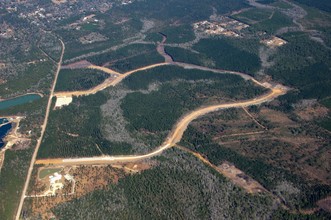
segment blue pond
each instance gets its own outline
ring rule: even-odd
[[[8,122],[9,121],[5,118],[0,118],[0,125]]]
[[[41,98],[41,96],[37,94],[28,94],[26,95],[20,96],[15,98],[2,101],[0,101],[0,110],[6,109],[11,107],[27,103],[34,101]]]
[[[7,124],[0,127],[0,149],[3,148],[4,144],[3,139],[5,137],[12,127],[12,124],[10,123]]]

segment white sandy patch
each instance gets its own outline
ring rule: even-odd
[[[55,108],[61,108],[63,106],[68,105],[72,102],[73,98],[71,96],[67,97],[63,96],[65,97],[57,97],[56,101]]]

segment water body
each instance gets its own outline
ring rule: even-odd
[[[12,128],[12,124],[10,123],[7,124],[0,127],[0,149],[4,147],[4,144],[3,139],[11,129]]]
[[[8,122],[9,121],[5,118],[0,118],[0,125]]]
[[[32,102],[41,98],[41,96],[37,94],[28,94],[26,95],[20,96],[15,98],[2,101],[0,101],[0,110],[7,109],[7,108],[19,105],[24,104],[31,102]]]

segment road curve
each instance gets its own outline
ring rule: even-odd
[[[19,203],[18,209],[17,210],[15,220],[19,220],[20,215],[22,210],[23,204],[28,186],[31,178],[31,176],[36,159],[38,151],[40,147],[41,143],[43,137],[47,126],[49,114],[51,107],[52,103],[52,99],[54,92],[59,73],[61,68],[63,56],[64,54],[65,46],[62,40],[60,39],[59,39],[61,43],[62,47],[62,51],[61,54],[60,59],[57,65],[57,68],[54,79],[51,89],[49,97],[44,120],[42,127],[41,125],[41,134],[38,140],[37,139],[37,144],[33,153],[28,172],[23,189]]]
[[[164,151],[173,146],[180,141],[185,131],[190,123],[194,120],[200,117],[209,113],[223,109],[247,107],[247,106],[256,105],[273,100],[279,96],[285,94],[287,89],[282,86],[278,85],[271,88],[271,92],[270,92],[262,96],[244,101],[237,101],[239,102],[221,104],[200,108],[184,116],[174,127],[168,136],[163,144],[155,150],[151,152],[144,155],[111,156],[91,157],[80,158],[54,159],[41,159],[36,161],[36,164],[51,165],[49,164],[60,165],[72,165],[95,164],[104,164],[124,162],[129,162],[146,159],[156,156],[160,154]]]
[[[119,83],[124,79],[130,75],[137,72],[146,70],[154,68],[160,66],[169,65],[169,63],[159,63],[151,65],[144,67],[143,67],[127,72],[123,74],[113,74],[117,76],[111,77],[107,79],[102,83],[90,89],[86,90],[76,91],[72,91],[56,92],[53,96],[60,97],[64,97],[81,96],[85,96],[94,94],[111,86],[115,86]],[[90,66],[89,68],[97,69],[108,73],[110,69],[96,66]]]
[[[90,69],[94,69],[102,71],[111,75],[118,75],[118,76],[122,74],[106,67],[99,66],[93,65],[91,65],[86,68]]]

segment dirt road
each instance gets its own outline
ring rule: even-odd
[[[28,172],[23,189],[19,203],[15,219],[19,220],[20,215],[22,210],[23,204],[28,186],[31,178],[31,176],[36,159],[38,151],[40,147],[47,125],[50,109],[51,109],[52,99],[54,92],[56,84],[61,67],[63,57],[65,48],[65,46],[62,40],[60,40],[60,41],[62,45],[62,50],[61,54],[60,59],[57,65],[57,69],[55,74],[54,81],[51,88],[47,106],[44,120],[43,124],[41,128],[41,134],[38,140],[37,139],[37,144],[34,151],[30,164]]]
[[[124,79],[134,73],[166,65],[172,65],[181,67],[187,69],[198,69],[200,70],[223,74],[232,74],[237,75],[246,80],[250,80],[254,83],[258,85],[271,90],[268,94],[249,100],[223,104],[215,105],[198,109],[182,117],[172,130],[162,145],[155,150],[147,154],[143,155],[113,156],[106,156],[86,158],[52,159],[45,159],[37,160],[35,164],[65,164],[69,165],[78,164],[93,164],[106,163],[127,162],[145,159],[158,155],[167,149],[173,146],[180,141],[187,127],[191,122],[199,117],[209,113],[223,109],[232,108],[240,108],[259,104],[270,101],[279,96],[286,93],[287,89],[286,87],[279,85],[274,86],[268,83],[262,83],[258,81],[251,76],[240,72],[226,70],[216,69],[190,64],[178,62],[174,62],[171,57],[165,56],[164,46],[163,45],[166,39],[165,36],[157,48],[159,53],[163,56],[170,62],[159,63],[136,69],[116,76],[108,79],[94,88],[83,91],[79,91],[59,92],[54,94],[54,96],[61,97],[65,96],[66,97],[86,95],[94,94],[110,86],[114,86],[121,82]],[[104,71],[112,72],[113,71],[103,67],[94,66],[92,67]]]
[[[278,85],[272,88],[271,87],[271,92],[259,97],[252,99],[244,101],[238,101],[238,102],[215,105],[198,109],[188,114],[181,119],[174,127],[169,135],[161,146],[155,150],[147,154],[143,155],[114,156],[88,157],[84,158],[52,159],[45,159],[37,160],[36,163],[37,164],[71,165],[94,164],[104,164],[121,162],[130,162],[150,158],[160,154],[165,150],[172,147],[180,141],[185,131],[190,123],[197,118],[212,112],[217,111],[223,109],[248,107],[246,106],[256,105],[273,100],[277,97],[286,93],[286,88]]]
[[[111,75],[115,75],[119,76],[122,74],[111,69],[105,67],[93,65],[91,65],[86,68],[90,69],[94,69],[102,71]]]
[[[115,77],[111,77],[107,79],[102,83],[88,90],[76,91],[75,91],[56,92],[53,96],[60,97],[66,97],[79,96],[90,95],[94,94],[111,86],[115,86],[119,83],[124,79],[130,75],[137,72],[146,70],[154,68],[159,66],[170,65],[167,63],[157,63],[159,64],[155,64],[140,68],[127,72],[123,74],[116,75]],[[106,68],[97,66],[93,66],[93,68],[97,68],[96,67],[100,70],[104,71],[103,69],[110,69]]]

